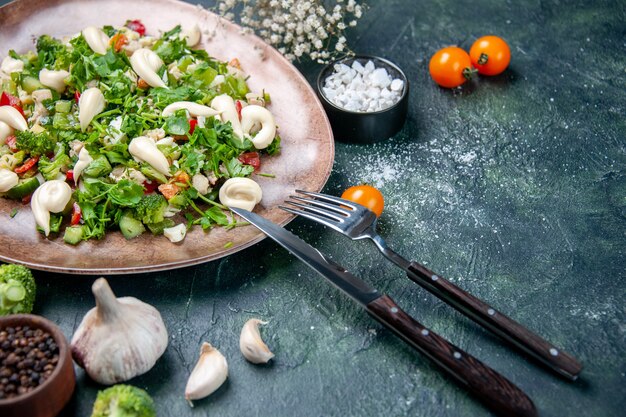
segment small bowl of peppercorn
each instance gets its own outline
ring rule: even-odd
[[[0,317],[0,415],[4,417],[54,417],[60,412],[70,399],[75,387],[75,374],[68,342],[58,326],[41,316],[26,314],[18,314]]]
[[[343,58],[332,62],[323,68],[317,79],[317,92],[330,121],[335,139],[350,143],[373,143],[390,138],[400,131],[405,123],[408,111],[409,91],[409,83],[407,77],[397,65],[383,58],[364,55],[357,55]]]

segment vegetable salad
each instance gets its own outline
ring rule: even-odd
[[[87,28],[71,38],[59,40],[47,35],[37,38],[35,50],[22,55],[10,50],[0,69],[0,195],[30,203],[39,230],[45,234],[62,233],[66,243],[77,244],[83,240],[103,238],[108,230],[119,230],[129,239],[148,231],[155,235],[164,235],[174,242],[182,240],[187,230],[196,225],[206,230],[216,226],[235,227],[237,223],[227,206],[251,208],[260,200],[260,188],[250,177],[254,174],[267,175],[259,171],[262,158],[277,154],[281,147],[272,115],[266,108],[271,98],[264,92],[250,92],[245,75],[236,59],[228,63],[211,58],[206,51],[192,48],[200,39],[198,27],[185,30],[178,26],[158,37],[147,36],[141,21],[128,21],[124,27]],[[221,187],[235,178],[237,187]],[[235,195],[226,196],[226,188],[235,189]]]

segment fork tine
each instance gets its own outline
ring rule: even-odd
[[[345,216],[350,216],[353,210],[348,209],[332,204],[325,203],[322,201],[311,198],[305,198],[297,196],[291,195],[290,198],[294,200],[300,201],[319,208],[326,208],[334,213],[341,214]]]
[[[314,213],[318,215],[322,216],[329,221],[334,221],[335,223],[339,223],[343,222],[344,218],[343,216],[317,208],[313,206],[307,204],[303,204],[287,200],[285,203],[299,208],[305,212]]]
[[[295,215],[307,218],[313,221],[321,224],[340,232],[342,231],[340,227],[337,224],[322,216],[306,212],[298,209],[294,209],[290,207],[279,205],[279,208]]]
[[[332,196],[327,194],[317,193],[308,191],[300,190],[295,190],[297,193],[322,200],[339,205],[343,205],[349,207],[354,210],[361,210],[364,208],[359,205],[355,205],[355,203],[351,201],[337,197]]]

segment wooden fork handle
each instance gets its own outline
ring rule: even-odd
[[[440,336],[427,329],[401,309],[390,297],[384,295],[366,305],[366,309],[370,315],[394,332],[406,342],[432,360],[457,382],[473,394],[488,407],[501,416],[528,417],[538,416],[531,399],[520,389],[504,377],[475,358],[456,347]]]
[[[474,296],[468,293],[420,264],[412,262],[406,271],[409,278],[468,317],[562,375],[574,381],[582,369],[582,365],[571,355],[559,349],[544,339]]]

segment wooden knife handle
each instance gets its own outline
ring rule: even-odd
[[[483,301],[468,293],[432,271],[416,262],[412,262],[407,270],[407,276],[412,280],[468,317],[515,346],[537,360],[569,379],[575,380],[582,369],[582,365],[572,356],[566,352],[559,349],[541,337],[507,316],[488,305]]]
[[[420,352],[426,355],[459,383],[473,394],[489,408],[501,416],[530,417],[538,416],[532,401],[524,392],[501,375],[478,360],[456,347],[440,336],[427,329],[401,309],[397,305],[390,297],[384,295],[366,305],[366,309],[370,315],[394,332],[406,342]]]

